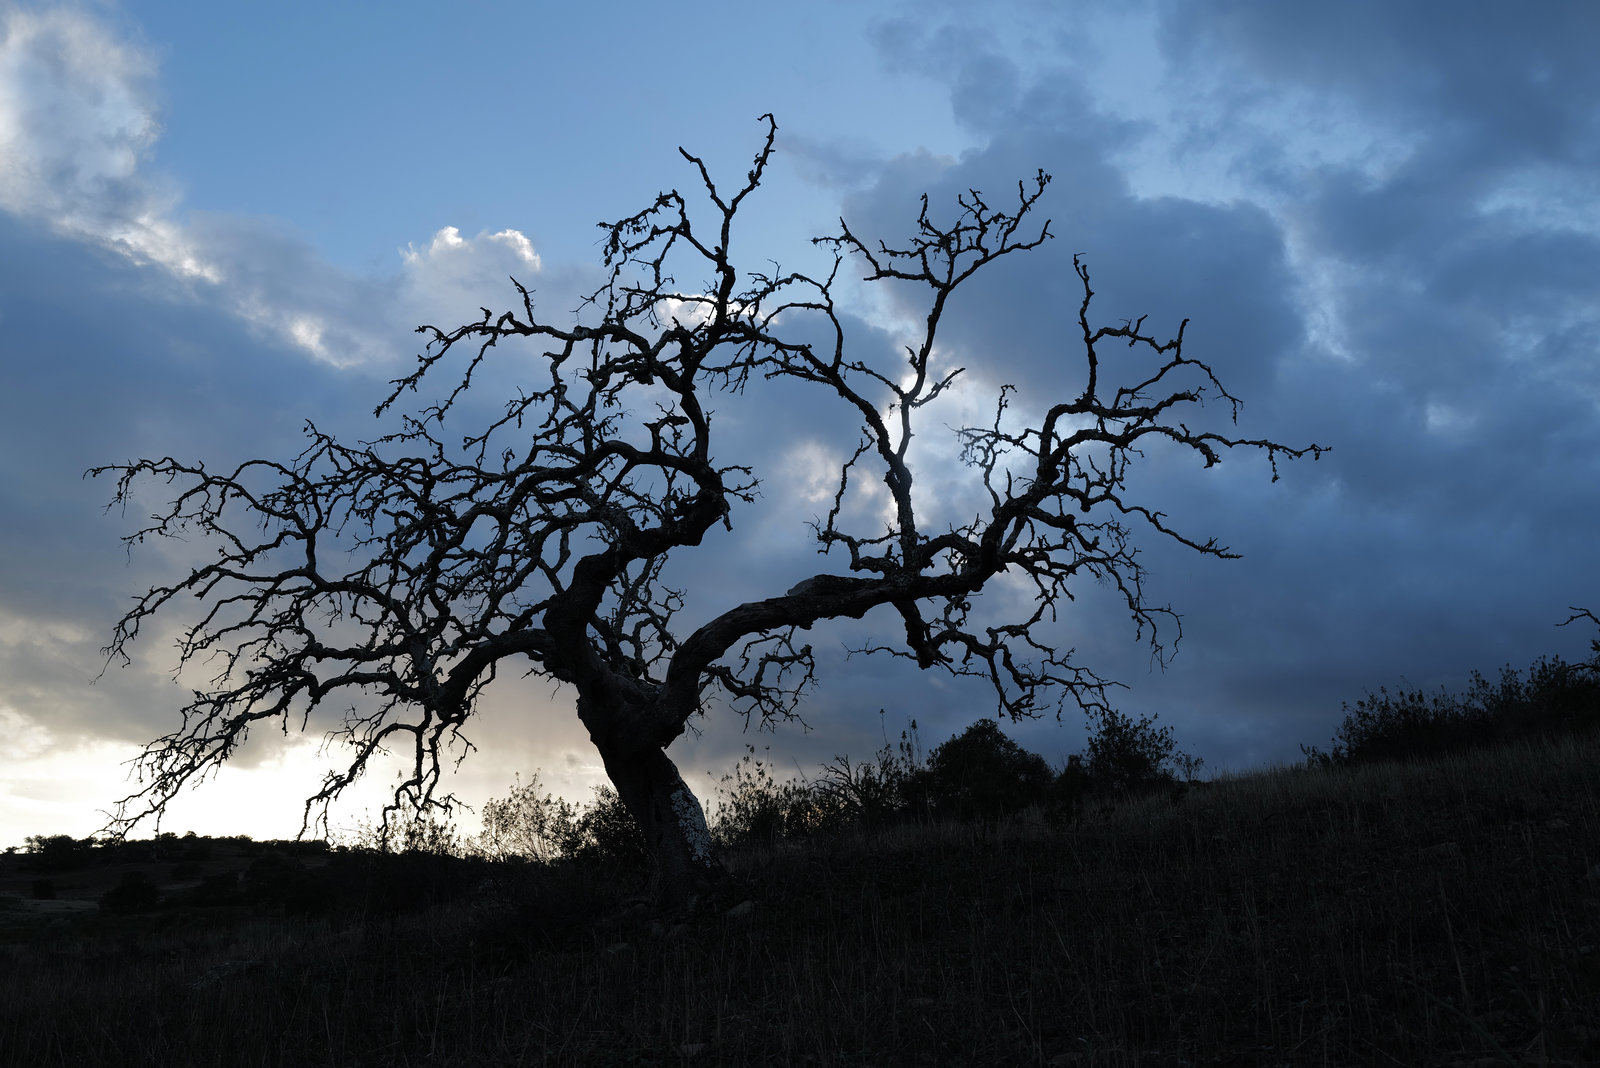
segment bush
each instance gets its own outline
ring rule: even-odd
[[[467,844],[468,851],[495,860],[519,857],[547,863],[560,855],[562,838],[576,822],[578,814],[573,805],[542,790],[538,775],[534,774],[525,785],[517,778],[509,795],[504,799],[490,799],[482,809],[483,832]]]
[[[820,769],[818,777],[810,786],[815,820],[825,829],[833,830],[850,825],[881,826],[905,817],[927,815],[931,810],[928,787],[928,769],[921,760],[914,719],[902,734],[897,747],[886,744],[876,752],[873,762],[854,764],[845,756],[838,756]]]
[[[793,780],[778,782],[772,776],[770,763],[756,758],[752,746],[731,772],[722,777],[718,790],[720,796],[711,826],[714,840],[723,847],[745,844],[771,845],[781,840],[803,837],[817,829],[810,789],[806,784]]]
[[[523,857],[546,863],[561,859],[587,864],[644,866],[649,860],[644,840],[625,804],[609,785],[596,786],[593,800],[588,806],[576,805],[542,791],[536,774],[525,786],[518,779],[511,795],[504,799],[492,799],[484,805],[484,832],[457,850],[491,860]]]
[[[234,870],[210,875],[202,879],[198,886],[192,888],[184,895],[187,902],[193,905],[203,907],[225,906],[239,904],[242,899],[238,874]]]
[[[1082,754],[1069,754],[1063,768],[1056,776],[1047,798],[1056,816],[1074,814],[1084,799],[1091,792],[1092,784]]]
[[[113,913],[124,914],[148,911],[156,907],[160,900],[159,890],[143,871],[131,871],[124,874],[117,884],[100,897],[99,903],[102,910]]]
[[[1021,748],[1001,731],[997,722],[983,718],[932,751],[925,775],[916,777],[915,786],[924,793],[934,810],[963,819],[999,816],[1047,801],[1056,778],[1042,757]]]
[[[926,770],[921,761],[914,720],[895,745],[886,742],[870,762],[857,763],[842,754],[821,767],[815,779],[775,780],[768,762],[755,758],[753,746],[718,787],[719,799],[712,825],[713,836],[719,845],[764,844],[836,833],[853,826],[879,826],[924,813],[927,809]]]
[[[315,886],[301,863],[278,853],[266,853],[252,861],[244,875],[244,894],[249,903],[258,908],[270,910],[282,909],[286,914],[305,914],[318,911],[326,905],[325,888]]]
[[[1466,694],[1456,695],[1442,690],[1430,697],[1420,689],[1391,693],[1384,687],[1343,708],[1345,715],[1328,752],[1302,745],[1308,766],[1347,766],[1385,760],[1410,760],[1499,744],[1509,740],[1581,732],[1600,726],[1600,676],[1583,665],[1568,665],[1558,657],[1536,659],[1524,676],[1507,665],[1495,684],[1474,670]]]
[[[650,860],[644,839],[630,812],[617,793],[608,785],[595,786],[594,800],[588,807],[580,810],[575,821],[559,828],[557,833],[562,855],[569,859],[583,863],[639,869],[648,865]]]
[[[340,833],[340,848],[394,854],[418,852],[464,856],[470,844],[463,841],[454,823],[446,815],[442,818],[433,807],[414,814],[410,820],[402,820],[397,812],[392,819],[388,810],[382,813],[379,822],[374,822],[370,816],[362,816],[349,831]],[[328,854],[329,846],[326,841],[313,839],[271,843],[275,852],[287,856],[316,857]]]
[[[1153,716],[1143,716],[1137,721],[1113,709],[1106,708],[1095,712],[1098,723],[1090,737],[1084,771],[1093,792],[1118,796],[1173,784],[1176,778],[1167,766],[1174,758],[1175,746],[1170,727],[1155,728]]]

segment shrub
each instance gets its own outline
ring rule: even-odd
[[[895,745],[887,741],[870,762],[858,763],[841,754],[820,768],[815,779],[775,780],[769,763],[755,757],[753,747],[721,781],[712,834],[719,845],[758,844],[837,833],[852,826],[878,826],[926,813],[929,801],[914,719]]]
[[[876,752],[872,762],[852,763],[847,756],[838,756],[819,770],[818,778],[809,784],[815,820],[823,829],[834,830],[853,825],[882,826],[907,816],[927,815],[931,810],[927,767],[922,761],[916,733],[916,722],[912,720],[907,730],[902,731],[898,746],[887,743]]]
[[[203,907],[232,905],[240,903],[241,896],[238,872],[228,871],[210,875],[203,878],[197,886],[190,889],[185,895],[185,900],[190,904]]]
[[[131,871],[124,874],[117,884],[99,898],[100,909],[113,913],[124,914],[148,911],[156,907],[160,899],[159,889],[143,871]]]
[[[1508,666],[1502,669],[1498,685],[1491,684],[1475,670],[1464,703],[1469,719],[1494,724],[1491,733],[1503,737],[1526,737],[1568,734],[1600,726],[1600,680],[1587,664],[1569,665],[1559,657],[1542,657],[1529,666],[1526,679]]]
[[[1104,794],[1123,795],[1172,784],[1176,779],[1167,766],[1174,758],[1175,744],[1169,727],[1155,728],[1153,716],[1143,716],[1137,721],[1113,709],[1106,708],[1096,711],[1097,725],[1090,737],[1084,769],[1091,789]]]
[[[415,814],[408,822],[398,818],[376,822],[364,815],[347,833],[340,834],[342,848],[389,853],[420,852],[456,855],[462,854],[467,850],[456,827],[447,817],[441,819],[432,808]],[[283,854],[303,856],[317,856],[328,852],[328,842],[321,840],[272,843],[275,851]]]
[[[538,775],[534,774],[525,785],[518,776],[509,795],[503,799],[490,799],[482,809],[483,830],[479,836],[467,843],[467,851],[495,860],[521,857],[543,862],[551,861],[560,854],[562,835],[577,822],[577,813],[571,803],[542,791]]]
[[[1048,799],[1056,817],[1074,814],[1091,790],[1092,783],[1082,755],[1074,753],[1068,756],[1062,769],[1056,776],[1048,795]]]
[[[999,816],[1047,800],[1056,778],[1042,757],[1021,748],[1001,731],[996,721],[983,719],[934,749],[928,761],[926,774],[915,785],[924,792],[933,809],[963,819]]]
[[[1328,753],[1314,747],[1301,746],[1308,766],[1347,766],[1384,760],[1407,760],[1499,744],[1508,740],[1577,732],[1600,726],[1600,677],[1583,665],[1568,665],[1558,657],[1536,659],[1524,676],[1507,665],[1495,684],[1474,670],[1466,694],[1454,695],[1442,689],[1430,698],[1421,689],[1390,692],[1384,687],[1343,708],[1345,714]]]
[[[447,819],[441,819],[430,811],[402,825],[397,851],[403,853],[424,853],[438,855],[459,855],[463,852],[461,837],[455,825]]]
[[[635,821],[618,794],[608,785],[595,786],[594,800],[588,807],[580,810],[575,821],[557,830],[562,855],[574,861],[639,870],[648,867],[650,860],[644,840]]]
[[[577,805],[541,792],[536,774],[525,786],[518,780],[510,797],[488,801],[484,807],[484,833],[466,843],[463,851],[491,860],[519,856],[546,862],[562,859],[588,864],[647,866],[648,858],[644,841],[628,809],[611,786],[596,786],[593,801],[587,806]]]
[[[721,778],[718,790],[720,796],[712,822],[713,839],[722,847],[744,844],[773,844],[780,840],[803,837],[815,830],[811,792],[807,785],[794,780],[779,782],[772,777],[770,763],[756,758],[753,745],[732,771]]]

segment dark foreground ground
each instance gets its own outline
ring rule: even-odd
[[[475,868],[473,892],[429,909],[316,910],[314,901],[277,916],[246,905],[193,905],[117,916],[91,903],[120,873],[61,877],[57,901],[33,902],[15,857],[0,872],[0,1035],[0,1065],[281,1065],[285,1066],[619,1064],[753,1065],[1600,1065],[1600,739],[1514,745],[1419,766],[1269,773],[1083,814],[1071,821],[1022,818],[988,826],[907,827],[830,843],[732,857],[739,883],[682,925],[627,914],[627,883],[592,872]],[[193,882],[249,859],[223,850],[182,871]],[[146,865],[169,896],[181,889],[159,865]]]

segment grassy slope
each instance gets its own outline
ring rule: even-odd
[[[1180,799],[1146,799],[1060,827],[1029,819],[988,827],[908,828],[819,847],[739,856],[740,891],[685,925],[664,931],[644,920],[590,921],[615,911],[624,893],[562,877],[484,895],[477,905],[371,925],[172,914],[119,919],[96,917],[0,944],[0,1064],[480,1065],[537,1063],[1219,1065],[1600,1063],[1600,737],[1472,754],[1429,765],[1326,772],[1285,771],[1222,781]],[[749,917],[725,915],[744,896],[758,903]]]

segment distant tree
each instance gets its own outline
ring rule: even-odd
[[[116,501],[129,503],[141,478],[173,484],[176,499],[127,539],[206,535],[217,555],[183,579],[145,592],[117,625],[107,655],[121,658],[149,620],[165,608],[201,604],[178,644],[183,663],[207,659],[213,681],[184,708],[181,726],[144,749],[139,790],[122,801],[114,827],[126,829],[229,758],[256,724],[304,727],[312,711],[332,702],[349,711],[333,734],[354,752],[307,802],[305,824],[326,826],[328,805],[380,754],[402,748],[410,767],[384,814],[453,804],[439,786],[444,765],[502,663],[566,685],[620,798],[647,841],[659,902],[678,906],[719,873],[701,806],[664,750],[710,705],[769,722],[794,716],[816,666],[799,633],[826,619],[890,615],[901,637],[869,649],[990,682],[1000,714],[1028,718],[1068,701],[1103,708],[1107,680],[1073,661],[1045,629],[1085,578],[1118,590],[1136,629],[1160,655],[1177,616],[1148,602],[1132,536],[1142,526],[1208,556],[1230,556],[1215,540],[1194,540],[1129,490],[1125,477],[1145,446],[1192,454],[1208,468],[1235,446],[1262,451],[1270,462],[1322,452],[1191,428],[1189,410],[1211,399],[1236,415],[1237,405],[1206,364],[1183,356],[1184,323],[1167,342],[1143,332],[1143,320],[1091,327],[1089,269],[1073,259],[1082,294],[1077,326],[1059,340],[1081,346],[1081,361],[1059,396],[1030,396],[1021,416],[1012,386],[1001,388],[990,425],[952,429],[984,507],[969,519],[944,525],[917,481],[910,450],[926,409],[962,375],[938,356],[939,325],[958,289],[982,268],[1047,241],[1050,224],[1029,221],[1050,179],[1041,170],[1007,209],[970,190],[942,221],[924,196],[911,239],[897,247],[841,229],[814,242],[833,257],[821,274],[743,269],[733,260],[736,216],[767,173],[777,126],[765,115],[766,138],[742,184],[728,196],[697,157],[682,151],[710,202],[707,229],[676,190],[603,229],[606,281],[565,326],[542,320],[520,282],[518,307],[447,331],[430,326],[418,364],[376,408],[379,416],[459,357],[446,395],[370,443],[346,444],[308,424],[306,450],[288,463],[260,458],[223,471],[169,458],[96,468],[118,478]],[[713,409],[769,382],[789,382],[859,422],[829,510],[814,526],[819,549],[837,563],[781,590],[684,620],[689,598],[666,583],[668,559],[725,550],[702,543],[754,499],[760,481],[747,462],[716,454]],[[836,290],[846,264],[927,303],[902,361],[875,362],[852,347]],[[526,343],[525,385],[488,424],[458,440],[443,425],[501,343]],[[888,505],[853,526],[847,491],[864,478],[882,481]],[[1033,593],[979,610],[974,598],[999,575]]]
[[[48,871],[58,871],[80,866],[88,862],[95,844],[93,840],[87,839],[79,841],[68,834],[29,836],[25,837],[25,865],[33,870]]]
[[[957,736],[936,747],[929,756],[925,789],[936,808],[961,818],[990,817],[1020,810],[1047,798],[1055,777],[1042,757],[1024,749],[1003,733],[995,720],[980,719]]]

